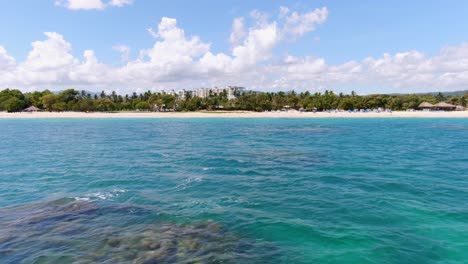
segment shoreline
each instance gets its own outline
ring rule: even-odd
[[[0,112],[0,119],[25,119],[48,118],[468,118],[468,111],[434,112],[417,111],[417,112],[396,111],[391,113],[384,112],[378,113],[373,112],[363,113],[359,112],[355,113],[341,112],[315,112],[317,113],[309,112],[254,112],[244,111],[222,112],[204,112],[113,112],[109,113],[101,112],[93,112],[89,113],[81,112],[35,112],[31,113],[23,112],[12,113]]]

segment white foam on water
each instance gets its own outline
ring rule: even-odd
[[[189,187],[191,183],[196,182],[201,182],[203,179],[203,177],[191,177],[184,179],[183,182],[175,187],[178,190],[183,190]]]
[[[72,199],[75,199],[77,201],[89,201],[90,199],[91,198],[83,197],[75,197]]]
[[[74,197],[75,200],[80,201],[87,201],[99,199],[102,200],[106,200],[118,197],[120,194],[125,193],[128,191],[124,189],[113,189],[112,191],[108,192],[98,192],[87,194],[83,197]]]
[[[185,178],[184,183],[188,184],[194,182],[200,182],[204,179],[201,177],[191,177],[186,179]]]

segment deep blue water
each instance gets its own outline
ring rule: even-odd
[[[62,119],[0,120],[0,263],[207,263],[468,263],[468,119],[199,119]]]

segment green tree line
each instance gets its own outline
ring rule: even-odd
[[[350,110],[355,109],[370,109],[383,108],[397,110],[416,109],[421,102],[428,102],[433,104],[444,101],[451,104],[467,107],[468,103],[468,92],[461,96],[445,96],[441,93],[434,95],[409,94],[395,95],[378,94],[361,96],[353,92],[349,94],[337,94],[331,91],[327,91],[323,93],[297,92],[245,92],[235,99],[229,100],[226,92],[215,94],[211,93],[207,98],[194,97],[187,93],[184,99],[168,94],[154,93],[150,91],[138,94],[134,93],[130,95],[118,95],[115,91],[107,95],[104,91],[93,95],[85,91],[80,91],[73,89],[68,89],[58,93],[53,93],[49,90],[24,93],[15,89],[0,90],[0,111],[7,111],[11,112],[20,111],[32,105],[47,111],[79,111],[83,112],[98,111],[106,112],[111,111],[188,111],[211,110],[242,110],[253,111],[280,110],[285,108],[298,109],[302,108],[309,110],[315,109],[319,111],[334,109]]]

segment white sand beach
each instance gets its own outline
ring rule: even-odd
[[[449,112],[435,111],[431,112],[423,111],[405,112],[407,111],[395,111],[390,113],[386,112],[369,112],[365,113],[361,112],[354,113],[344,112],[319,112],[315,113],[311,112],[253,112],[243,111],[221,112],[214,111],[212,112],[202,111],[200,112],[114,112],[110,113],[96,112],[89,113],[79,112],[35,112],[31,113],[23,112],[14,113],[0,112],[0,118],[4,119],[13,118],[25,119],[32,118],[468,118],[468,111],[453,111]]]

